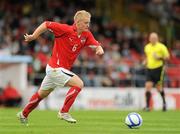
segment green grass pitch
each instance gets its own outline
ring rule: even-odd
[[[70,124],[57,118],[57,111],[51,111],[47,110],[43,111],[36,110],[30,115],[29,120],[29,127],[20,124],[16,117],[16,113],[20,110],[18,109],[10,109],[0,108],[0,134],[180,134],[180,111],[169,111],[165,112],[159,111],[153,111],[149,112],[137,111],[143,118],[143,125],[138,129],[130,129],[124,124],[124,120],[127,114],[133,111],[87,111],[79,110],[71,112],[74,118],[76,118],[78,122],[75,124]]]

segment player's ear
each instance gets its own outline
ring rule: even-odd
[[[79,28],[81,24],[80,20],[77,20],[75,23],[77,28]]]

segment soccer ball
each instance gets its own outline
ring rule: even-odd
[[[129,113],[126,117],[125,119],[125,123],[129,128],[133,129],[131,128],[139,128],[142,124],[143,121],[142,118],[138,113],[132,112],[133,113]]]

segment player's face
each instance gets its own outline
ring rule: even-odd
[[[77,23],[77,27],[78,31],[82,31],[80,32],[87,31],[89,29],[90,19],[91,18],[86,17],[88,18],[84,18],[78,21]]]
[[[157,34],[153,33],[151,35],[150,33],[149,40],[152,44],[154,44],[158,41],[158,37]]]

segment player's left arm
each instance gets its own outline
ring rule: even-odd
[[[168,61],[170,57],[169,51],[168,50],[166,46],[165,46],[161,49],[163,49],[163,61]]]
[[[104,51],[101,45],[98,41],[96,41],[93,35],[89,32],[88,38],[86,44],[93,49],[95,49],[95,53],[98,55],[103,55],[104,53]]]
[[[97,46],[95,50],[97,55],[103,55],[104,54],[104,50],[103,50],[102,46],[98,45],[100,46]]]
[[[145,66],[147,65],[147,44],[144,48],[144,53],[142,57],[143,61],[142,59],[142,65]]]

